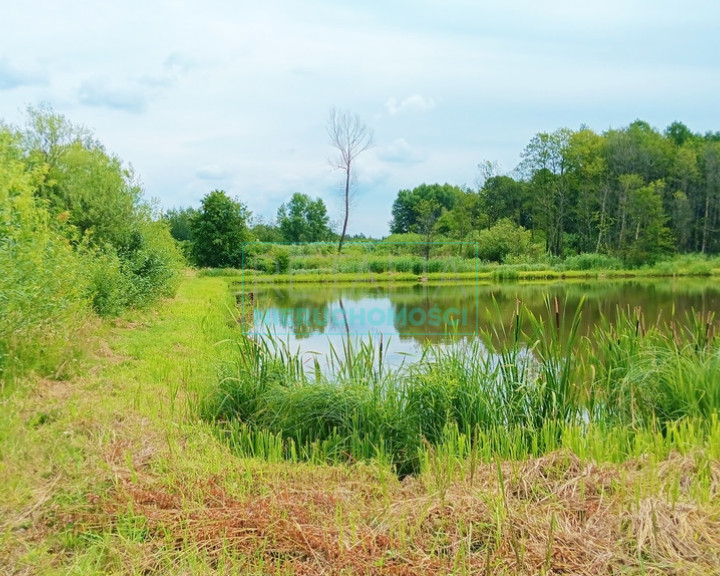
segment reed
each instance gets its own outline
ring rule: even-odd
[[[577,452],[614,460],[637,454],[636,443],[666,435],[683,423],[692,423],[704,435],[711,435],[720,412],[720,347],[713,316],[691,316],[680,330],[675,320],[646,322],[640,309],[622,311],[614,325],[604,320],[588,338],[578,336],[583,303],[569,313],[557,299],[547,300],[545,313],[537,317],[518,303],[511,327],[499,323],[481,339],[454,338],[448,346],[427,346],[417,362],[397,367],[383,365],[383,340],[371,339],[358,344],[347,338],[340,347],[331,347],[326,367],[317,360],[307,362],[284,341],[270,335],[255,339],[238,337],[236,358],[224,365],[219,387],[204,405],[203,416],[220,424],[242,452],[330,462],[364,460],[379,457],[391,462],[400,475],[415,473],[428,463],[428,451],[464,458],[470,453],[486,461],[496,454],[508,459],[541,454],[569,445]],[[607,448],[601,438],[611,438]]]

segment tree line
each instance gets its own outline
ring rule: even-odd
[[[583,253],[602,253],[620,256],[629,264],[652,262],[664,254],[675,252],[717,253],[720,249],[720,133],[695,134],[680,122],[672,123],[662,134],[643,121],[635,121],[626,128],[609,130],[601,134],[584,127],[576,131],[563,128],[550,133],[537,133],[522,152],[520,164],[511,174],[501,174],[494,163],[481,164],[481,182],[476,190],[448,185],[421,185],[412,190],[400,190],[393,205],[390,229],[393,234],[416,233],[428,242],[431,237],[476,241],[484,231],[498,227],[498,233],[529,231],[532,243],[540,242],[548,255],[560,257]]]
[[[443,241],[468,242],[481,246],[477,255],[485,260],[530,259],[545,255],[556,257],[595,253],[619,257],[628,265],[651,263],[672,252],[712,254],[720,252],[720,132],[694,133],[679,121],[660,132],[639,119],[626,127],[598,133],[584,126],[577,130],[564,129],[536,134],[521,153],[521,163],[511,173],[503,173],[491,161],[479,164],[480,178],[475,189],[447,184],[424,184],[397,192],[391,213],[389,241],[412,241],[422,245],[425,257],[429,259],[435,243]],[[255,241],[296,243],[336,240],[323,201],[298,193],[278,209],[275,222],[254,221],[246,206],[217,190],[203,200],[201,209],[173,209],[166,214],[175,237],[186,242],[191,261],[202,266],[240,266],[239,242]],[[223,195],[227,214],[235,213],[237,229],[221,238],[219,224],[210,224],[213,203],[219,200],[218,194]]]
[[[243,263],[243,245],[250,242],[287,243],[324,242],[338,241],[338,235],[333,232],[325,203],[319,198],[313,199],[306,194],[295,193],[289,201],[280,205],[275,222],[266,222],[260,218],[254,218],[246,204],[236,198],[232,198],[223,190],[214,190],[203,198],[199,208],[173,208],[164,214],[172,236],[179,241],[187,258],[192,264],[202,267],[241,267]]]

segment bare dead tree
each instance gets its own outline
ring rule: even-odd
[[[338,253],[340,253],[345,239],[349,217],[350,205],[350,195],[352,168],[355,159],[363,152],[373,145],[373,133],[361,120],[358,115],[345,111],[339,111],[333,108],[330,112],[327,124],[327,131],[331,144],[338,152],[337,156],[329,161],[331,166],[336,169],[343,170],[345,177],[344,200],[344,221],[338,247]]]

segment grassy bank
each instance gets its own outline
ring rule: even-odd
[[[301,258],[282,267],[276,266],[273,273],[251,269],[213,269],[200,271],[200,275],[216,277],[236,278],[238,282],[249,284],[323,283],[328,282],[346,283],[367,282],[429,282],[438,281],[483,282],[582,279],[603,279],[677,277],[704,277],[720,275],[720,259],[696,255],[679,256],[650,265],[631,268],[623,266],[621,262],[611,258],[594,255],[582,255],[552,262],[544,261],[510,264],[491,264],[471,259],[451,258],[430,260],[386,257],[376,258],[354,254],[338,256],[325,256],[320,263],[313,261],[307,262]]]
[[[200,418],[221,378],[244,365],[266,383],[298,375],[293,362],[239,348],[234,307],[227,279],[187,276],[176,297],[153,310],[126,314],[121,320],[105,322],[90,339],[75,376],[63,381],[27,378],[3,395],[0,422],[0,572],[12,574],[483,574],[552,573],[709,574],[720,564],[719,462],[720,430],[717,420],[694,417],[656,427],[646,423],[588,429],[569,423],[559,437],[549,425],[537,428],[549,439],[543,449],[502,452],[500,440],[480,442],[458,427],[443,425],[435,439],[418,447],[418,474],[399,480],[382,448],[366,461],[327,451],[321,441],[293,459],[286,451],[287,437],[268,428],[219,427]],[[351,381],[373,366],[371,349],[354,354],[370,363],[354,362],[346,375]],[[667,359],[678,364],[698,365],[688,349]],[[438,382],[427,381],[422,405],[431,407]],[[299,402],[288,415],[314,423]],[[343,406],[341,397],[332,397],[330,407]]]

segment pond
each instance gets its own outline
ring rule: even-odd
[[[475,338],[484,331],[499,332],[495,337],[502,338],[502,330],[511,331],[518,306],[526,308],[537,316],[548,317],[548,301],[551,315],[555,322],[555,298],[558,302],[560,323],[568,327],[575,311],[584,298],[579,335],[591,335],[594,326],[604,317],[612,323],[620,310],[641,311],[646,325],[673,320],[681,325],[692,312],[703,313],[720,311],[720,286],[713,279],[686,279],[663,278],[650,280],[612,280],[564,281],[551,283],[459,284],[450,282],[406,284],[373,283],[339,284],[304,284],[246,287],[239,295],[240,299],[253,300],[250,334],[270,334],[287,342],[291,350],[299,350],[306,357],[327,357],[332,347],[340,349],[345,338],[356,344],[371,339],[377,344],[382,337],[387,364],[398,365],[418,357],[426,343],[445,345],[451,340]]]

